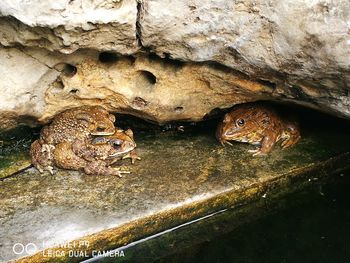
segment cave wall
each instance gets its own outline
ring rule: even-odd
[[[101,104],[114,112],[127,113],[161,123],[172,120],[200,120],[218,108],[228,108],[238,103],[265,99],[291,102],[331,113],[346,118],[350,118],[350,98],[349,94],[350,66],[350,7],[347,1],[303,0],[291,1],[227,1],[143,0],[94,0],[90,1],[60,0],[56,1],[22,0],[5,0],[0,3],[0,126],[6,129],[23,122],[29,124],[46,123],[58,112],[70,107],[86,104]]]

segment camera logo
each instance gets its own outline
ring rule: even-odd
[[[25,245],[24,245],[21,243],[15,243],[13,246],[12,251],[13,249],[14,254],[19,255],[26,253],[24,254],[33,254],[37,252],[38,250],[38,249],[37,245],[33,243],[29,243]]]

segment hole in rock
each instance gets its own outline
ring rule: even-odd
[[[154,53],[150,53],[148,58],[154,62],[159,63],[164,67],[166,68],[171,67],[169,68],[173,67],[175,71],[179,70],[184,66],[185,62],[178,60],[172,58],[170,53],[163,53],[163,56],[161,57]]]
[[[276,88],[276,84],[268,80],[265,80],[262,79],[258,80],[258,82],[272,89],[273,90],[277,89]]]
[[[58,80],[54,83],[54,87],[58,89],[62,89],[60,90],[64,89],[64,85],[60,77],[59,79],[56,79]]]
[[[70,93],[75,94],[79,92],[79,89],[74,89],[70,90]]]
[[[138,76],[142,83],[143,82],[145,84],[149,84],[154,85],[157,81],[157,80],[156,76],[152,73],[148,71],[147,71],[142,70],[138,71],[139,76]]]
[[[63,72],[66,76],[70,76],[71,77],[75,75],[77,71],[77,68],[73,65],[69,64],[65,64],[64,69],[63,67]]]
[[[134,56],[130,55],[126,57],[132,66],[135,62],[136,60],[136,58]]]
[[[178,108],[177,106],[174,110],[175,112],[179,112],[178,113],[183,111],[184,109],[184,108],[180,106]]]
[[[51,94],[55,95],[61,93],[63,91],[64,87],[64,85],[61,79],[59,77],[52,85],[52,86],[49,90]]]
[[[132,103],[134,107],[138,109],[142,109],[148,105],[150,103],[144,99],[140,97],[135,97]]]
[[[99,58],[98,58],[101,63],[109,64],[117,62],[118,58],[118,57],[115,53],[111,52],[102,52],[99,54]]]

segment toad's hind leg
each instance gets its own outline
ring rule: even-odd
[[[298,124],[294,122],[289,122],[285,124],[285,129],[282,136],[283,140],[283,142],[281,143],[282,149],[290,147],[297,143],[301,138],[300,131]]]
[[[281,146],[283,149],[288,148],[292,146],[298,142],[300,140],[301,136],[298,134],[299,135],[294,135],[286,137],[283,141],[282,140]]]

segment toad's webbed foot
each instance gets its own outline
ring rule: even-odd
[[[122,177],[122,174],[128,174],[132,173],[130,171],[120,170],[120,168],[113,168],[109,167],[114,170],[112,174],[111,172],[111,175]]]
[[[54,174],[54,170],[53,166],[48,166],[44,168],[48,171],[49,171],[49,172],[52,176]]]
[[[226,145],[224,144],[227,144],[231,146],[233,146],[233,144],[226,140],[220,140],[221,145],[224,146]]]
[[[282,149],[283,149],[287,148],[291,146],[289,138],[284,140],[283,140],[281,144]]]
[[[298,136],[293,136],[286,138],[283,142],[282,140],[281,146],[283,149],[288,148],[292,146],[297,143],[300,139],[302,137]]]
[[[268,154],[263,152],[262,152],[260,148],[257,148],[253,150],[248,150],[249,153],[253,153],[253,156],[262,156]]]
[[[53,166],[47,165],[49,166],[43,166],[37,163],[35,164],[33,164],[36,169],[41,173],[44,173],[44,171],[48,171],[52,176],[54,174],[54,170]]]
[[[136,160],[141,160],[141,158],[137,155],[136,151],[132,151],[130,152],[126,155],[122,157],[123,160],[126,159],[130,158],[131,159],[131,163],[134,164]]]

